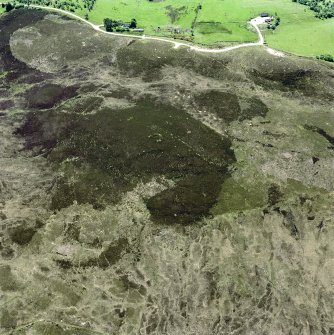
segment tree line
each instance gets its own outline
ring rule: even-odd
[[[334,62],[334,56],[327,54],[322,54],[324,55],[320,55],[316,57],[318,59],[330,62]]]
[[[334,17],[334,3],[330,0],[292,0],[292,2],[296,2],[307,6],[313,11],[317,14],[315,14],[316,17],[325,19]]]
[[[1,7],[5,9],[5,12],[9,12],[14,9],[24,8],[23,7],[25,6],[21,4],[10,3],[12,2],[8,2],[6,3],[1,3]]]
[[[48,0],[20,0],[20,3],[23,4],[28,5],[33,4],[43,6],[48,6],[59,9],[66,10],[71,12],[75,12],[77,10],[81,10],[85,9],[89,12],[93,9],[96,2],[96,0],[83,0],[83,5],[79,3],[79,0],[52,0],[54,1]]]

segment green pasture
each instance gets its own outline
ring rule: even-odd
[[[199,3],[193,0],[187,0],[183,1],[177,0],[169,0],[161,2],[150,2],[146,0],[129,0],[127,1],[97,0],[93,10],[88,13],[90,21],[97,24],[102,24],[104,18],[108,17],[114,20],[119,19],[125,21],[129,21],[135,17],[138,23],[138,27],[145,28],[145,34],[167,36],[171,34],[165,30],[169,27],[179,27],[185,29],[190,29],[193,20],[195,16],[195,9]],[[169,11],[166,7],[171,6],[176,14],[174,17],[168,15]],[[88,11],[82,10],[77,12],[82,16]],[[160,27],[160,32],[158,31],[158,27]]]
[[[295,3],[290,0],[223,0],[204,0],[198,21],[200,26],[200,22],[221,22],[231,33],[218,32],[210,34],[203,34],[202,30],[197,28],[195,32],[195,42],[207,44],[223,41],[242,41],[246,42],[256,40],[256,35],[251,33],[247,28],[246,22],[251,18],[255,17],[262,12],[267,12],[273,15],[278,15],[281,19],[281,24],[275,32],[264,28],[267,43],[271,47],[302,55],[312,56],[324,53],[334,54],[334,19],[321,20],[316,18],[313,13],[305,6]]]
[[[313,56],[323,54],[334,54],[334,18],[325,20],[316,18],[314,13],[306,6],[287,0],[169,0],[162,1],[134,0],[96,0],[93,10],[89,12],[83,6],[82,0],[73,0],[71,1],[81,5],[83,9],[77,9],[76,13],[82,17],[88,12],[90,22],[103,25],[103,19],[107,17],[116,20],[130,21],[133,17],[137,19],[138,27],[145,29],[145,34],[189,40],[201,45],[212,46],[226,43],[239,43],[256,41],[258,36],[247,22],[263,12],[281,17],[281,25],[273,32],[263,27],[267,44],[271,47],[305,56]],[[196,9],[200,3],[201,8],[196,15]],[[34,0],[35,3],[44,0]]]
[[[270,31],[264,28],[267,43],[271,47],[302,55],[312,56],[325,53],[334,54],[334,19],[323,20],[315,18],[314,13],[305,6],[288,0],[203,0],[201,9],[198,14],[194,29],[193,41],[198,44],[213,45],[223,42],[249,42],[257,40],[257,36],[246,22],[251,18],[258,16],[262,12],[267,12],[281,17],[281,24],[275,32]],[[101,24],[106,17],[128,21],[135,16],[140,27],[145,28],[145,34],[149,35],[172,36],[167,27],[174,27],[181,28],[185,35],[190,37],[192,25],[196,15],[195,10],[200,1],[190,0],[183,1],[171,0],[151,2],[146,0],[130,0],[126,1],[114,0],[97,0],[94,9],[89,14],[90,21]],[[170,16],[171,11],[166,8],[170,5],[176,13],[175,17]],[[84,15],[84,10],[79,14]]]
[[[302,15],[295,15],[295,17],[286,17],[277,31],[273,33],[268,31],[265,33],[265,38],[269,46],[278,49],[301,55],[312,56],[323,54],[329,54],[334,55],[334,19],[323,20],[315,18],[311,11],[307,11]]]

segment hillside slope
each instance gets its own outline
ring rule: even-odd
[[[333,282],[334,194],[334,108],[334,68],[327,64],[292,56],[275,58],[260,47],[218,55],[203,55],[184,48],[174,49],[168,44],[107,36],[93,32],[85,25],[64,17],[37,10],[17,10],[0,17],[0,126],[2,134],[0,163],[0,334],[26,335],[161,334],[177,335],[250,334],[263,335],[332,334],[334,330]]]

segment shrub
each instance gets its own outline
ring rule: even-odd
[[[332,55],[326,54],[322,54],[324,55],[316,56],[317,60],[318,59],[330,62],[334,62],[334,57]]]

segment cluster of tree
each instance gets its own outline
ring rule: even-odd
[[[20,0],[20,2],[26,5],[35,4],[35,5],[48,6],[72,12],[74,12],[79,9],[83,9],[79,2],[79,0],[53,0],[55,1],[47,0]],[[95,4],[95,0],[84,0],[87,1],[94,1]],[[91,6],[90,4],[90,8],[92,8]]]
[[[330,62],[334,62],[334,56],[328,54],[324,54],[324,55],[317,56],[316,58],[322,60]]]
[[[2,7],[6,9],[4,10],[7,12],[10,12],[13,8],[14,10],[14,6],[10,3],[9,2],[5,4],[3,3],[2,2]]]
[[[274,21],[275,22],[273,22],[269,24],[268,24],[267,28],[273,30],[274,32],[279,25],[280,25],[280,21],[281,21],[280,17],[276,17]]]
[[[5,11],[8,12],[9,12],[14,9],[14,5],[12,3],[8,2],[9,3],[2,3],[2,8],[5,8]]]
[[[74,12],[78,9],[82,9],[78,2],[76,2],[69,0],[57,0],[53,2],[47,1],[46,0],[47,6],[51,6],[57,8],[65,10],[72,12]],[[42,1],[40,0],[33,0],[36,1]]]
[[[137,22],[135,18],[132,19],[130,23],[124,23],[123,21],[119,20],[113,20],[109,18],[105,18],[104,21],[104,26],[106,30],[106,31],[111,32],[115,29],[115,31],[120,32],[124,31],[128,31],[137,27]]]
[[[18,9],[24,7],[23,5],[19,4],[12,3],[8,2],[9,3],[3,3],[2,2],[1,7],[6,9],[4,10],[7,12],[9,12],[14,9]]]
[[[291,1],[296,2],[307,6],[313,11],[317,14],[314,15],[319,18],[330,18],[334,17],[334,2],[330,0],[293,0]]]
[[[96,0],[83,0],[84,5],[84,9],[85,8],[89,11],[91,11],[94,7]]]
[[[23,5],[27,5],[28,7],[31,3],[32,4],[43,6],[48,6],[72,12],[79,10],[84,8],[90,11],[92,10],[95,4],[96,0],[83,0],[83,7],[80,5],[79,0],[53,0],[55,1],[49,0],[20,0],[20,5],[16,5],[12,3],[8,2],[9,3],[2,3],[2,7],[7,11],[9,11],[15,8],[22,7]],[[88,14],[85,14],[85,19],[87,20],[89,19]]]

